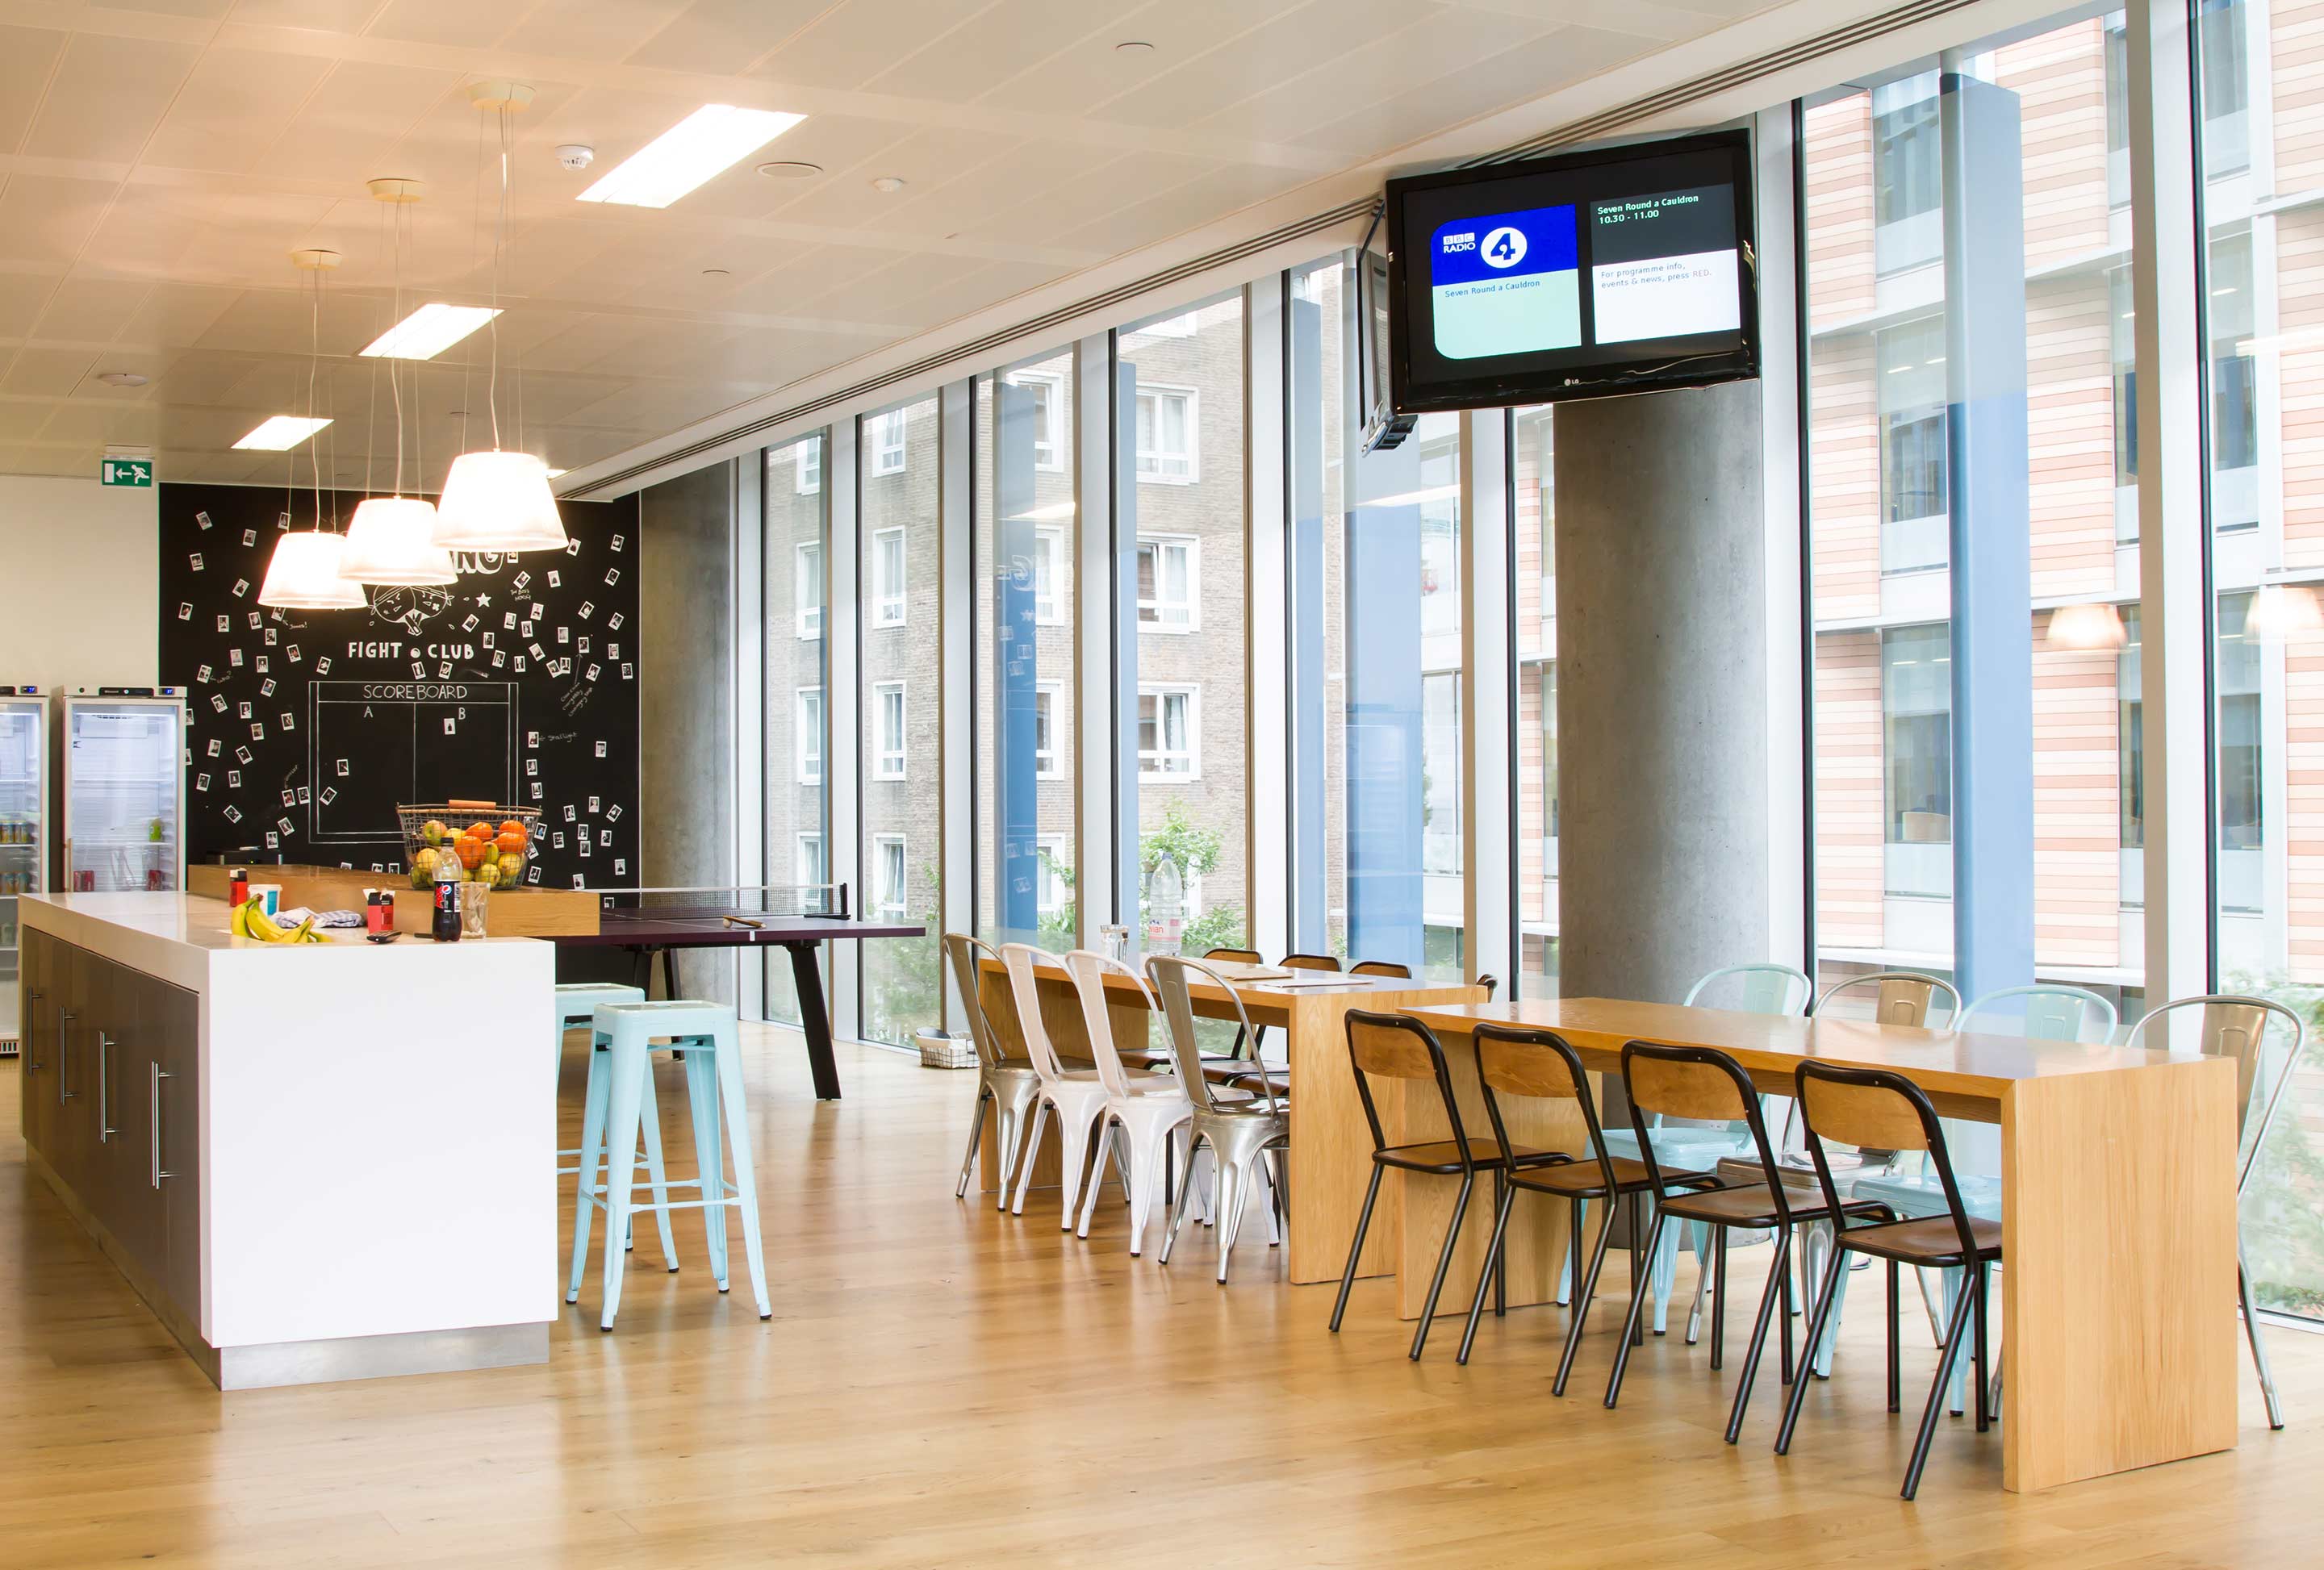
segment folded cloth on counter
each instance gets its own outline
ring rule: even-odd
[[[307,907],[294,907],[279,911],[273,918],[277,924],[294,927],[311,917],[318,929],[359,929],[364,926],[364,918],[360,912],[346,909],[316,912]]]

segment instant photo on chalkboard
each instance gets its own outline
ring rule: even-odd
[[[288,515],[306,528],[316,505],[312,491],[163,483],[160,488],[161,677],[189,693],[189,855],[402,871],[404,850],[395,811],[399,804],[481,798],[542,812],[527,881],[548,886],[634,883],[639,853],[638,511],[636,501],[560,504],[570,544],[566,552],[458,555],[459,581],[443,588],[372,588],[363,610],[282,611],[259,607],[255,596]],[[345,521],[361,497],[325,492],[323,509]]]

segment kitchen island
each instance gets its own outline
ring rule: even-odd
[[[544,1362],[558,1298],[555,1105],[544,1044],[555,979],[552,945],[520,938],[370,944],[352,931],[322,944],[274,944],[230,935],[224,903],[179,893],[23,895],[23,1128],[29,1160],[212,1382],[226,1390]]]

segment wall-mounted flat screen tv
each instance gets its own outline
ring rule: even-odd
[[[1535,403],[1702,385],[1758,374],[1758,328],[1749,133],[1738,130],[1396,179],[1387,185],[1391,399],[1397,414]]]

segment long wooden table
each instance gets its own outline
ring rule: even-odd
[[[1595,1070],[1617,1071],[1621,1046],[1634,1039],[1716,1048],[1735,1057],[1763,1091],[1791,1095],[1801,1060],[1895,1070],[1923,1088],[1943,1116],[1999,1125],[2003,1152],[2005,1256],[2000,1277],[2007,1353],[2002,1420],[2005,1488],[2022,1492],[2234,1447],[2236,1434],[2236,1069],[2229,1060],[2174,1057],[2164,1051],[1597,999],[1580,998],[1460,1005],[1397,1004],[1429,1024],[1474,1081],[1468,1033],[1484,1020],[1554,1030]],[[1409,1181],[1406,1227],[1417,1246],[1441,1238],[1452,1186],[1441,1179]],[[1510,1226],[1562,1244],[1562,1203],[1520,1203]],[[1480,1255],[1489,1217],[1471,1204],[1471,1256]],[[1406,1110],[1407,1133],[1427,1119],[1416,1095]],[[1448,1289],[1445,1309],[1468,1302]]]
[[[1469,984],[1426,984],[1400,978],[1341,976],[1329,987],[1247,982],[1237,988],[1252,1022],[1268,1032],[1268,1046],[1284,1042],[1291,1080],[1300,1088],[1292,1101],[1288,1181],[1287,1273],[1294,1283],[1336,1281],[1342,1272],[1370,1171],[1371,1141],[1354,1083],[1342,1019],[1351,1007],[1386,1012],[1482,1002],[1485,990]],[[1036,968],[1044,1025],[1060,1053],[1087,1057],[1091,1048],[1071,979],[1059,960]],[[1366,1276],[1397,1272],[1404,1246],[1400,1214],[1385,1189],[1359,1269]],[[1116,1043],[1126,1047],[1148,1041],[1148,1013],[1135,985],[1117,975],[1108,980]],[[982,963],[982,1003],[989,1019],[1009,1039],[1018,1039],[1017,1015],[1004,971],[990,960]],[[1234,1006],[1221,989],[1200,984],[1189,989],[1198,1016],[1232,1020]],[[995,1120],[986,1121],[982,1170],[986,1189],[994,1181]],[[1056,1139],[1049,1139],[1035,1175],[1037,1185],[1055,1182]],[[1545,1283],[1563,1249],[1537,1272]]]

